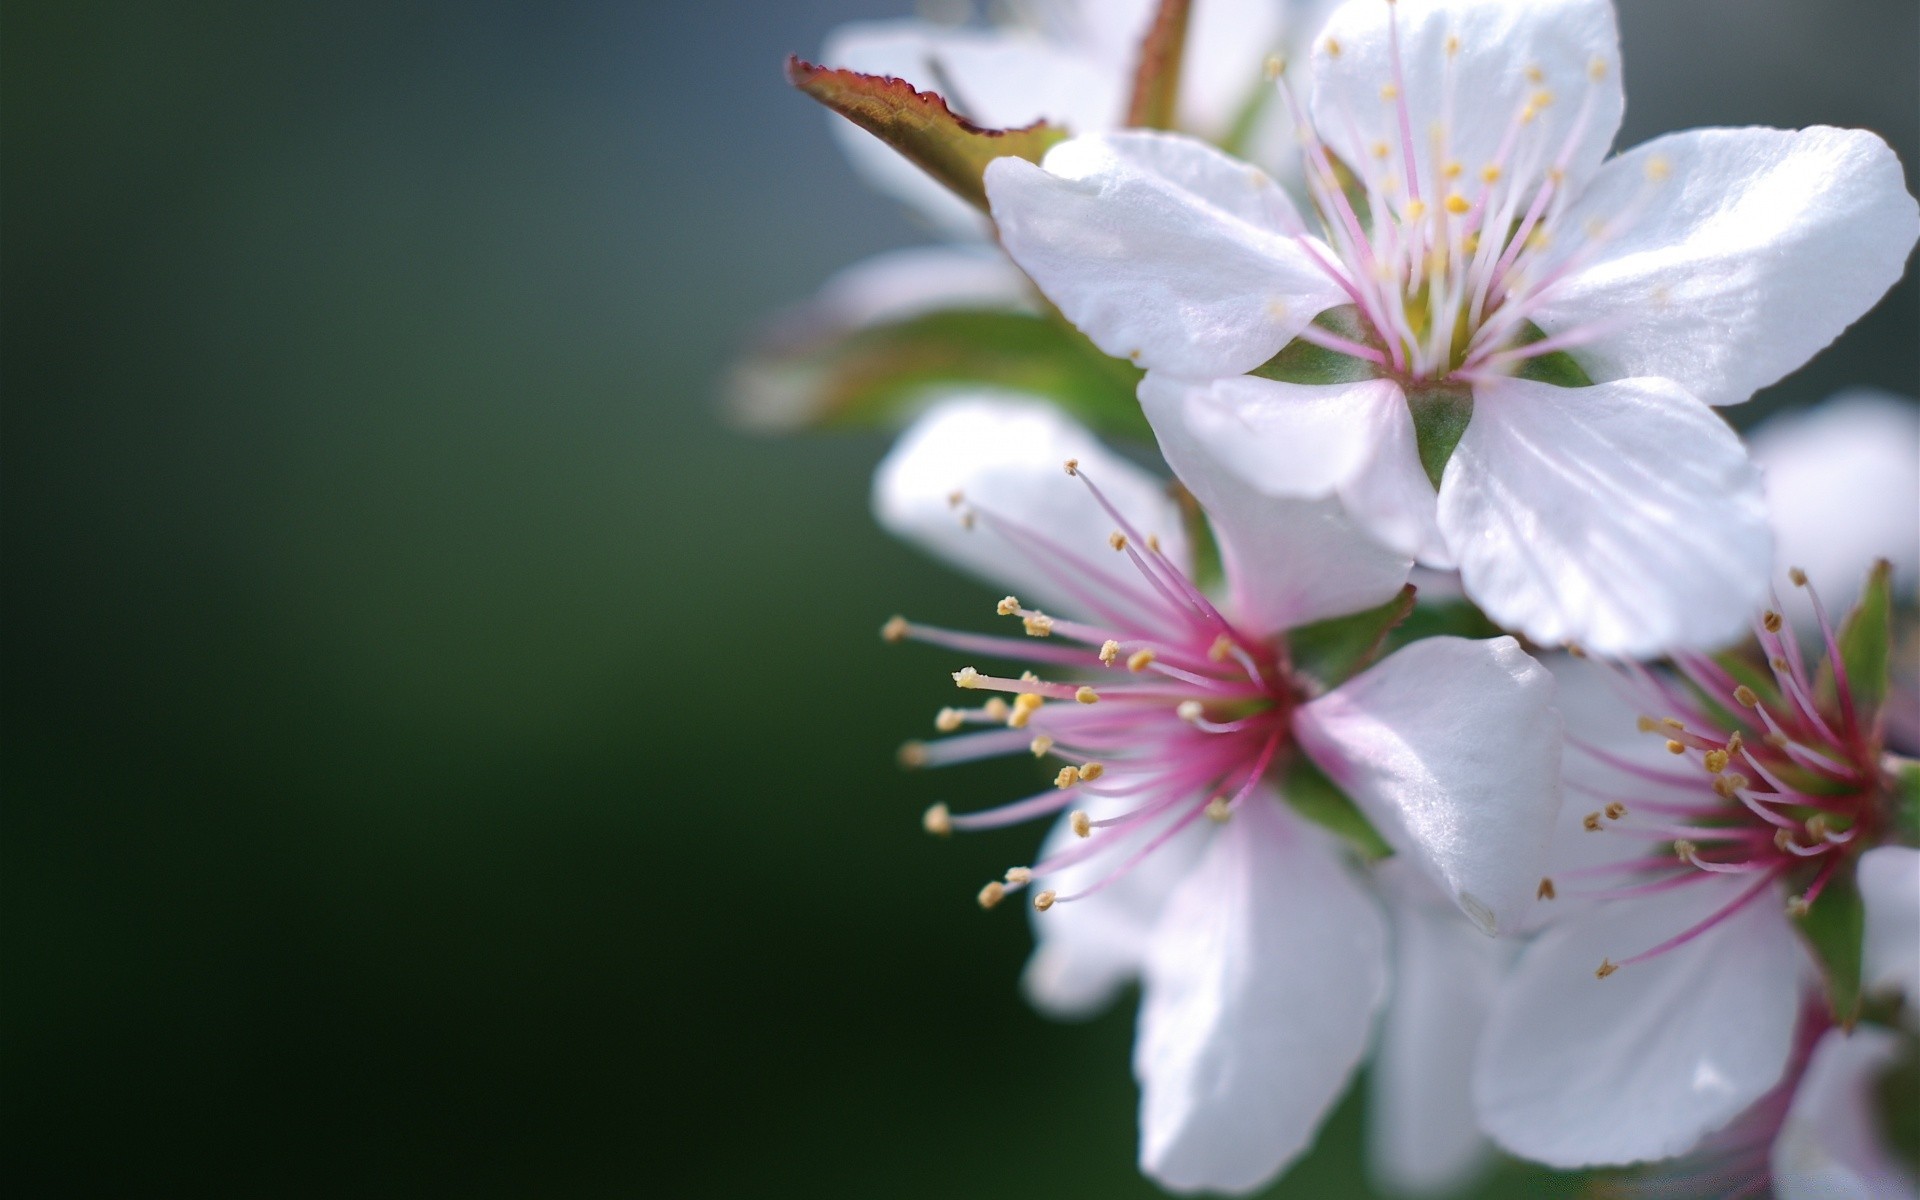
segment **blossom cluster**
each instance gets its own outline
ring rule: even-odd
[[[1920,827],[1920,635],[1911,605],[1920,564],[1920,409],[1864,391],[1739,435],[1722,415],[1817,355],[1901,278],[1920,223],[1900,162],[1876,134],[1835,128],[1689,130],[1613,153],[1625,97],[1611,0],[1030,0],[984,25],[905,20],[845,27],[789,78],[825,105],[852,164],[944,239],[854,267],[772,328],[733,376],[736,410],[761,428],[904,424],[871,485],[877,521],[1002,593],[994,633],[891,618],[882,635],[946,653],[957,698],[900,757],[917,770],[1007,755],[1037,761],[1033,793],[1004,803],[935,803],[921,822],[935,836],[1050,820],[1035,857],[984,882],[980,907],[1028,906],[1036,944],[1022,983],[1033,1004],[1063,1018],[1098,1012],[1138,985],[1139,1168],[1167,1190],[1250,1193],[1282,1175],[1368,1063],[1372,1173],[1385,1190],[1436,1195],[1470,1185],[1498,1151],[1560,1170],[1603,1170],[1630,1195],[1916,1196],[1915,1164],[1885,1124],[1919,1109]]]

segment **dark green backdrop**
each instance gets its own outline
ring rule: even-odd
[[[1149,1196],[1133,1172],[1128,1013],[1065,1029],[1028,1013],[1012,987],[1027,941],[1018,912],[977,913],[970,894],[991,871],[1029,856],[1032,831],[938,845],[916,830],[929,800],[1006,794],[1011,774],[901,777],[890,752],[948,697],[941,654],[883,648],[873,632],[896,608],[959,623],[985,618],[987,597],[876,533],[863,508],[877,437],[763,443],[728,432],[715,415],[715,376],[752,321],[858,255],[915,240],[913,227],[843,170],[818,111],[782,86],[778,63],[850,15],[887,15],[892,0],[714,3],[12,4],[0,16],[0,378],[4,378],[4,968],[5,1175],[36,1195]],[[1916,13],[1911,1],[1639,0],[1625,4],[1629,140],[1698,123],[1869,124],[1916,158]],[[1800,402],[1855,381],[1915,391],[1912,284],[1831,354],[1762,402]],[[1276,1196],[1358,1195],[1355,1107]]]

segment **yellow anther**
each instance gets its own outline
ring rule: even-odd
[[[1784,734],[1777,732],[1769,732],[1763,736],[1763,741],[1777,749],[1784,750],[1790,745],[1789,740]]]
[[[1790,829],[1783,828],[1776,830],[1773,840],[1775,847],[1782,851],[1787,851],[1794,843],[1793,833]]]
[[[1459,52],[1461,47],[1460,39],[1457,35],[1449,34],[1445,41],[1444,45],[1445,53],[1450,57],[1456,56]]]
[[[1044,734],[1034,736],[1029,745],[1029,749],[1035,758],[1043,758],[1052,748],[1055,743],[1053,738]]]
[[[1054,785],[1060,789],[1070,788],[1081,781],[1081,776],[1078,768],[1070,765],[1061,768],[1054,779]]]
[[[1817,840],[1824,840],[1828,835],[1830,828],[1830,822],[1828,816],[1823,813],[1817,813],[1805,821],[1805,827],[1809,836]]]
[[[1038,911],[1044,912],[1052,907],[1056,899],[1056,892],[1052,890],[1043,890],[1035,895],[1033,901],[1033,907]]]
[[[905,640],[909,631],[909,623],[903,616],[895,615],[884,624],[881,632],[883,639],[891,643],[895,643]]]
[[[1088,838],[1093,830],[1089,813],[1084,810],[1075,810],[1069,816],[1070,827],[1076,836],[1082,838]]]
[[[1210,660],[1217,663],[1225,661],[1230,655],[1234,646],[1233,638],[1226,634],[1220,634],[1210,646],[1207,655]]]
[[[1069,476],[1077,476],[1079,464],[1077,458],[1068,458],[1064,464],[1064,469]]]
[[[897,760],[902,767],[911,769],[924,766],[927,759],[927,752],[924,743],[917,741],[907,741],[900,746],[897,752]]]
[[[1588,831],[1598,831],[1602,828],[1600,812],[1596,811],[1588,814],[1582,820],[1583,828]]]
[[[1741,753],[1744,744],[1742,734],[1736,730],[1728,739],[1726,749],[1729,756]]]
[[[1659,723],[1653,718],[1646,715],[1640,715],[1636,721],[1636,726],[1640,732],[1652,732],[1659,728]]]
[[[1006,701],[997,696],[989,699],[982,707],[982,713],[991,721],[997,722],[1004,721],[1010,713],[1010,707]]]
[[[1480,234],[1476,231],[1469,234],[1465,240],[1463,248],[1466,255],[1470,256],[1476,254],[1480,244]]]
[[[963,689],[974,689],[980,686],[980,673],[974,668],[970,666],[963,668],[959,671],[952,673],[952,677],[957,686]]]
[[[1005,874],[1005,882],[1011,885],[1020,886],[1030,883],[1033,878],[1033,873],[1030,868],[1017,866],[1008,869]]]
[[[1608,959],[1603,959],[1602,965],[1594,971],[1596,979],[1604,979],[1617,971],[1618,967]]]
[[[1120,649],[1120,645],[1117,640],[1109,639],[1103,643],[1098,655],[1101,662],[1106,665],[1110,665],[1117,660]]]
[[[952,491],[948,494],[947,499],[950,507],[957,508],[964,502],[965,496],[962,490],[957,489]]]
[[[1681,755],[1685,753],[1686,747],[1683,743],[1673,740],[1666,741],[1666,748],[1670,754],[1677,755]]]
[[[1457,192],[1452,192],[1446,198],[1444,203],[1447,211],[1455,215],[1463,215],[1470,211],[1472,205],[1464,196]]]
[[[1729,762],[1729,753],[1723,749],[1709,750],[1704,757],[1704,765],[1708,772],[1717,775],[1724,771],[1727,767]]]
[[[1051,636],[1055,621],[1050,617],[1042,613],[1035,612],[1023,618],[1023,628],[1028,635],[1034,637],[1046,637]]]
[[[1115,531],[1110,534],[1108,541],[1111,548],[1117,552],[1124,552],[1129,543],[1127,537],[1121,531]]]
[[[1380,90],[1381,100],[1390,102],[1396,100],[1399,95],[1399,88],[1391,82],[1382,86]]]
[[[1605,78],[1609,70],[1607,62],[1600,58],[1595,58],[1589,63],[1588,74],[1590,79],[1594,82],[1600,82]]]
[[[996,607],[996,614],[1002,616],[1015,615],[1022,607],[1017,597],[1012,595],[1008,595],[999,601]]]
[[[1373,156],[1379,159],[1386,159],[1390,152],[1390,148],[1385,141],[1376,141],[1371,148],[1371,152]]]
[[[1748,787],[1750,782],[1747,777],[1737,772],[1729,772],[1715,776],[1712,784],[1714,791],[1724,799],[1734,799],[1740,791]]]
[[[923,829],[930,834],[943,837],[947,836],[953,831],[950,811],[945,803],[935,803],[924,812],[922,820]]]
[[[1763,612],[1762,620],[1764,628],[1771,633],[1778,633],[1783,626],[1783,619],[1779,613],[1771,610]]]
[[[1697,852],[1697,847],[1695,843],[1686,839],[1678,839],[1673,842],[1673,851],[1677,858],[1684,861],[1690,861]]]
[[[1263,65],[1265,77],[1269,82],[1277,80],[1285,74],[1287,63],[1285,58],[1279,55],[1269,55]]]
[[[1006,894],[1006,887],[998,881],[992,881],[983,886],[976,897],[981,909],[991,909],[999,904],[1004,898]]]
[[[1547,172],[1548,179],[1557,186],[1565,183],[1566,175],[1564,169],[1557,166],[1549,168]]]
[[[1141,649],[1130,655],[1127,661],[1127,668],[1133,672],[1139,672],[1144,670],[1155,661],[1157,656],[1151,649]]]
[[[1157,553],[1161,550],[1161,543],[1157,533],[1149,533],[1147,536],[1147,545],[1150,550]]]
[[[1177,705],[1175,711],[1180,720],[1191,722],[1202,718],[1204,710],[1202,703],[1196,700],[1184,700]]]
[[[1686,728],[1684,722],[1676,718],[1670,716],[1661,718],[1660,723],[1665,729],[1680,731]]]
[[[1006,720],[1008,727],[1016,729],[1025,728],[1031,717],[1044,703],[1044,698],[1034,693],[1023,693],[1016,696]]]
[[[1649,159],[1645,166],[1645,178],[1652,182],[1659,182],[1668,178],[1671,173],[1671,166],[1667,158],[1656,156]]]
[[[1332,37],[1328,37],[1324,43],[1324,48],[1329,57],[1337,58],[1341,56],[1342,52],[1342,47],[1340,42],[1336,39]]]
[[[1555,101],[1555,97],[1552,92],[1545,90],[1535,91],[1528,103],[1541,110],[1551,106]]]
[[[1404,210],[1405,219],[1410,222],[1418,222],[1423,218],[1426,212],[1426,206],[1423,201],[1416,199],[1408,202]]]
[[[1736,702],[1744,707],[1751,708],[1757,707],[1758,701],[1757,697],[1753,690],[1745,684],[1736,686],[1733,694]]]
[[[964,723],[965,716],[958,708],[946,707],[939,710],[935,720],[935,726],[938,731],[948,733],[958,730]]]
[[[1545,227],[1536,227],[1526,240],[1526,247],[1536,252],[1542,251],[1550,245],[1551,238]]]
[[[1222,796],[1215,796],[1208,803],[1205,809],[1206,816],[1216,823],[1224,823],[1232,816],[1232,809],[1227,799]]]
[[[1483,167],[1480,176],[1483,182],[1490,184],[1498,182],[1502,175],[1502,168],[1496,164],[1490,163]]]
[[[1103,764],[1097,761],[1091,761],[1080,765],[1080,775],[1082,780],[1088,782],[1096,781],[1104,774],[1106,769]]]
[[[1541,67],[1537,65],[1530,65],[1525,70],[1525,75],[1529,82],[1537,85],[1543,82],[1545,77],[1544,73]]]
[[[1464,171],[1463,164],[1456,160],[1448,160],[1441,168],[1442,177],[1448,180],[1458,179]]]
[[[1083,685],[1076,690],[1074,699],[1081,704],[1090,705],[1098,702],[1099,696],[1093,688]]]
[[[960,524],[963,530],[970,531],[975,527],[977,517],[975,512],[971,510],[967,510],[960,515]]]
[[[1628,812],[1627,807],[1621,802],[1615,801],[1607,804],[1602,811],[1608,820],[1618,821]]]
[[[1797,587],[1805,587],[1808,581],[1808,577],[1804,570],[1798,567],[1792,567],[1788,573],[1790,581]]]
[[[1789,898],[1785,907],[1785,911],[1790,918],[1798,919],[1807,916],[1810,910],[1810,903],[1803,895],[1797,895]]]
[[[1021,672],[1020,680],[1022,683],[1035,684],[1041,682],[1039,676],[1031,670]]]
[[[1531,123],[1538,116],[1538,110],[1533,104],[1529,103],[1522,108],[1520,115],[1520,120],[1522,124]]]
[[[1536,891],[1536,898],[1550,901],[1556,899],[1557,894],[1555,886],[1550,877],[1542,877]]]
[[[1770,664],[1773,669],[1780,672],[1786,672],[1788,669],[1788,661],[1783,657],[1776,656],[1770,659]]]

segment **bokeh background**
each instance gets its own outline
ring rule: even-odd
[[[1069,1029],[1028,1012],[1013,988],[1028,937],[1016,905],[982,916],[971,894],[990,873],[1029,856],[1034,830],[937,844],[917,831],[927,802],[1008,795],[1021,768],[908,778],[891,755],[948,696],[943,655],[881,646],[874,630],[893,611],[972,623],[990,598],[879,535],[864,512],[877,435],[762,442],[727,429],[715,401],[723,365],[760,317],[861,255],[921,238],[903,214],[860,188],[830,145],[822,112],[783,85],[779,64],[849,17],[896,15],[905,0],[738,0],[710,3],[12,3],[0,15],[0,371],[4,372],[3,1044],[5,1174],[14,1195],[1151,1196],[1134,1173],[1129,1011]],[[1629,142],[1694,124],[1867,125],[1920,163],[1920,10],[1909,0],[1623,0]],[[1735,419],[1862,382],[1914,393],[1920,301],[1911,280],[1830,352]],[[1349,1103],[1276,1197],[1362,1196],[1359,1105]],[[1536,1177],[1507,1174],[1498,1195],[1553,1195]]]

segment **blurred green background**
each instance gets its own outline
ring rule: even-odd
[[[1070,1030],[1028,1012],[1013,987],[1028,937],[1015,906],[983,917],[971,899],[981,879],[1028,856],[1038,829],[937,844],[917,831],[926,803],[1009,795],[1020,769],[906,778],[891,754],[948,696],[943,655],[882,647],[874,630],[891,611],[972,624],[990,598],[879,535],[864,510],[880,437],[764,442],[730,432],[717,414],[717,375],[757,319],[860,255],[919,239],[913,225],[844,169],[818,110],[781,83],[781,56],[812,51],[838,20],[896,14],[904,0],[611,3],[114,4],[13,2],[0,15],[0,367],[4,380],[4,1126],[13,1195],[1151,1196],[1134,1172],[1128,1011]],[[1696,123],[1869,125],[1920,162],[1920,16],[1911,0],[1631,0],[1623,5],[1629,142]],[[1860,382],[1916,391],[1912,281],[1831,352],[1735,419]],[[1357,1104],[1274,1196],[1360,1196]],[[1502,1195],[1549,1194],[1516,1176]]]

